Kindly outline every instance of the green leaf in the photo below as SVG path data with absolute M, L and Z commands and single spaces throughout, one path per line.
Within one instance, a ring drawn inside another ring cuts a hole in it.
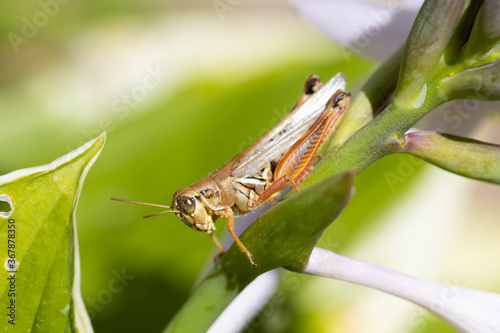
M 5 314 L 7 306 L 11 306 L 8 312 L 14 315 L 8 319 L 16 324 L 9 323 L 5 315 L 0 323 L 0 332 L 15 328 L 18 332 L 93 332 L 80 292 L 80 268 L 75 216 L 75 211 L 84 179 L 91 166 L 98 156 L 105 142 L 105 134 L 102 135 L 79 148 L 47 165 L 19 170 L 0 177 L 0 200 L 8 202 L 11 208 L 1 213 L 0 246 L 1 263 L 5 265 L 0 282 L 1 303 Z
M 422 6 L 417 16 L 410 32 L 406 43 L 397 86 L 393 100 L 395 104 L 406 107 L 411 107 L 415 108 L 421 105 L 424 99 L 426 90 L 426 83 L 439 61 L 461 17 L 467 0 L 426 0 Z
M 427 131 L 419 131 L 405 135 L 401 152 L 409 153 L 437 166 L 448 171 L 467 177 L 493 183 L 500 184 L 500 146 L 469 139 Z
M 325 229 L 342 210 L 351 197 L 354 178 L 353 173 L 346 173 L 331 177 L 308 188 L 275 205 L 250 225 L 240 237 L 242 241 L 252 253 L 255 260 L 260 264 L 260 268 L 254 268 L 237 246 L 233 245 L 218 264 L 196 288 L 188 300 L 170 323 L 164 332 L 205 332 L 233 299 L 252 281 L 258 276 L 270 270 L 284 266 L 300 271 L 305 265 L 315 245 Z

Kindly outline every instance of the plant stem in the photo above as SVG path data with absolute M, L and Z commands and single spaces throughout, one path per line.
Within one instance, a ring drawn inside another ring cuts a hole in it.
M 342 145 L 322 159 L 307 178 L 303 181 L 302 186 L 306 187 L 333 174 L 343 172 L 351 171 L 359 173 L 371 164 L 382 157 L 394 152 L 393 145 L 395 140 L 400 140 L 407 130 L 411 128 L 415 123 L 436 106 L 431 100 L 428 104 L 424 102 L 419 108 L 408 108 L 399 106 L 393 103 L 389 104 L 383 112 L 364 127 L 354 134 Z

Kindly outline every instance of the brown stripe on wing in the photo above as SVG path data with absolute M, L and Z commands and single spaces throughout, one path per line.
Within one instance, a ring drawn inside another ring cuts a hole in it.
M 334 129 L 339 122 L 345 111 L 346 107 L 337 108 L 338 104 L 349 96 L 343 91 L 338 91 L 331 98 L 323 114 L 304 136 L 294 144 L 290 150 L 282 157 L 276 168 L 274 175 L 274 179 L 276 180 L 284 176 L 289 176 L 291 180 L 296 180 L 304 172 L 325 139 Z

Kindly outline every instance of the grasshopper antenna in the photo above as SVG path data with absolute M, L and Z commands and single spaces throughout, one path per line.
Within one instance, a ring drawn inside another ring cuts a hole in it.
M 144 216 L 142 217 L 144 218 L 148 218 L 153 217 L 167 213 L 178 213 L 178 211 L 164 211 L 162 212 L 150 215 Z
M 158 207 L 170 209 L 170 210 L 165 211 L 158 213 L 142 217 L 145 218 L 147 218 L 156 216 L 161 215 L 167 213 L 178 213 L 180 212 L 176 210 L 172 210 L 172 208 L 171 206 L 155 204 L 153 203 L 148 203 L 135 201 L 122 199 L 114 198 L 110 198 L 111 200 L 129 203 L 144 205 Z

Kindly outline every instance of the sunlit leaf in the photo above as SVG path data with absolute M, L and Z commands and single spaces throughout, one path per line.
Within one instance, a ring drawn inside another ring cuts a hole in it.
M 92 164 L 97 158 L 105 142 L 105 134 L 47 165 L 19 170 L 0 177 L 0 199 L 9 203 L 11 209 L 2 213 L 0 219 L 3 226 L 0 230 L 1 263 L 5 263 L 4 276 L 0 281 L 0 293 L 4 310 L 9 306 L 10 322 L 4 317 L 0 324 L 0 331 L 7 331 L 15 327 L 17 332 L 93 332 L 92 327 L 80 295 L 80 268 L 76 226 L 74 215 L 83 181 Z

